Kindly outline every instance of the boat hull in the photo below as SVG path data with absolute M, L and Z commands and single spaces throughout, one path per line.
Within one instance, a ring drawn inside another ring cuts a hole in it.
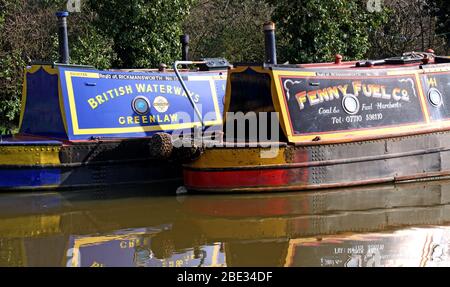
M 136 184 L 169 181 L 181 181 L 182 177 L 181 165 L 171 161 L 158 160 L 152 157 L 149 147 L 151 138 L 129 139 L 110 141 L 98 141 L 68 142 L 22 139 L 11 139 L 0 144 L 0 191 L 17 190 L 34 190 L 79 188 L 101 186 L 109 186 L 121 184 Z
M 305 190 L 362 185 L 391 182 L 415 181 L 425 179 L 431 179 L 450 175 L 450 132 L 441 132 L 384 139 L 325 145 L 292 145 L 280 146 L 276 156 L 272 158 L 264 158 L 260 156 L 269 149 L 261 147 L 223 147 L 206 150 L 203 156 L 197 161 L 184 167 L 184 179 L 186 187 L 191 190 L 213 192 L 243 192 Z
M 168 165 L 161 165 L 160 163 L 144 162 L 135 161 L 135 162 L 92 165 L 73 167 L 33 167 L 0 168 L 0 191 L 12 191 L 41 190 L 86 188 L 104 186 L 135 184 L 141 184 L 171 181 L 179 181 L 182 186 L 182 175 L 181 168 Z

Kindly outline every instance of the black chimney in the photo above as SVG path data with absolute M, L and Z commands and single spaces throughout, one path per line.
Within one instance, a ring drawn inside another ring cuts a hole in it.
M 189 61 L 189 35 L 185 34 L 180 36 L 180 40 L 182 45 L 182 61 Z
M 275 24 L 272 22 L 268 22 L 264 24 L 265 42 L 265 53 L 266 57 L 265 62 L 269 64 L 273 64 L 276 65 L 277 63 L 276 47 L 275 32 Z
M 67 28 L 67 18 L 70 14 L 66 11 L 60 11 L 56 13 L 56 15 L 58 19 L 58 29 L 59 51 L 59 63 L 66 64 L 70 64 L 69 51 L 68 35 Z

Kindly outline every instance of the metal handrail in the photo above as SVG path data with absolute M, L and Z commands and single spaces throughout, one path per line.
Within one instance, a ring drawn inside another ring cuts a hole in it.
M 189 100 L 195 112 L 199 118 L 203 128 L 204 124 L 203 120 L 202 115 L 198 109 L 193 99 L 182 78 L 178 69 L 179 64 L 180 65 L 191 65 L 195 64 L 197 65 L 202 64 L 206 64 L 206 62 L 204 61 L 175 61 L 174 66 L 174 70 L 177 77 L 180 82 L 185 93 L 186 93 Z

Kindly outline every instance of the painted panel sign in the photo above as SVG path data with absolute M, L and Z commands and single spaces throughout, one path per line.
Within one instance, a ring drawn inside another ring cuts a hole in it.
M 129 136 L 133 134 L 146 135 L 161 131 L 170 132 L 176 129 L 189 129 L 200 125 L 200 121 L 196 116 L 193 108 L 186 94 L 174 73 L 145 73 L 111 72 L 65 69 L 61 68 L 60 72 L 65 103 L 65 112 L 69 121 L 68 125 L 69 129 L 75 136 L 91 135 Z M 226 77 L 217 73 L 186 73 L 183 77 L 193 99 L 203 116 L 206 126 L 220 125 L 222 121 L 221 114 L 221 109 L 224 93 L 221 89 Z
M 323 78 L 309 78 L 290 76 L 280 76 L 285 103 L 289 113 L 293 134 L 317 134 L 335 131 L 345 131 L 419 123 L 425 122 L 417 86 L 414 76 L 391 76 L 372 78 L 365 77 L 341 78 L 337 79 L 329 77 Z
M 145 229 L 128 231 L 118 234 L 91 237 L 87 236 L 72 237 L 70 243 L 73 247 L 67 250 L 66 266 L 71 267 L 192 267 L 225 266 L 226 262 L 225 258 L 225 254 L 221 248 L 220 244 L 213 244 L 171 253 L 164 252 L 160 244 L 156 244 L 158 231 L 156 227 L 154 230 Z
M 429 74 L 422 76 L 422 85 L 424 88 L 431 121 L 437 121 L 446 120 L 450 119 L 450 73 L 448 72 L 446 73 L 435 73 Z
M 440 228 L 424 229 L 410 229 L 398 231 L 391 234 L 388 233 L 362 234 L 351 235 L 347 237 L 338 237 L 334 236 L 324 237 L 320 242 L 316 238 L 296 240 L 291 240 L 289 249 L 290 249 L 286 266 L 303 267 L 315 266 L 326 267 L 438 267 L 446 267 L 450 266 L 449 255 L 449 245 L 450 233 L 448 228 Z

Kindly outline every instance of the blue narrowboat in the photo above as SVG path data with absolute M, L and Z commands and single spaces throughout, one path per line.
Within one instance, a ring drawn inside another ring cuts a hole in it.
M 19 132 L 9 137 L 2 137 L 0 143 L 0 190 L 17 189 L 36 189 L 90 186 L 130 183 L 139 183 L 180 179 L 182 174 L 169 136 L 175 132 L 188 137 L 197 130 L 221 131 L 227 68 L 228 63 L 222 59 L 207 59 L 196 62 L 187 61 L 187 46 L 183 45 L 185 61 L 176 62 L 172 71 L 161 65 L 160 69 L 112 70 L 98 70 L 92 67 L 69 64 L 66 11 L 57 14 L 59 20 L 60 58 L 59 63 L 35 63 L 25 68 Z M 192 64 L 196 68 L 188 69 L 188 64 Z M 179 65 L 186 65 L 179 71 Z

